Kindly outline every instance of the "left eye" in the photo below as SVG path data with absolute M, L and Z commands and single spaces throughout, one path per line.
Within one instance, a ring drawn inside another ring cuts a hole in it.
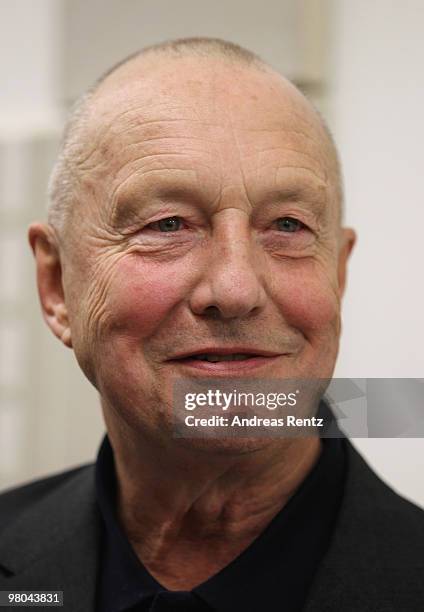
M 276 224 L 279 231 L 286 232 L 292 232 L 290 233 L 296 232 L 300 230 L 304 227 L 304 224 L 300 221 L 294 218 L 288 217 L 284 217 L 276 220 Z
M 181 229 L 182 225 L 182 218 L 175 216 L 174 217 L 170 217 L 162 219 L 158 221 L 151 223 L 150 226 L 153 229 L 157 229 L 161 232 L 173 232 Z

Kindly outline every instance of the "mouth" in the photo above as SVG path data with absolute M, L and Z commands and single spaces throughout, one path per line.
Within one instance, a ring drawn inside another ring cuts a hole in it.
M 205 353 L 205 354 L 194 355 L 190 358 L 200 361 L 206 361 L 214 363 L 224 361 L 244 361 L 255 356 L 251 354 L 235 353 L 225 354 Z
M 191 369 L 198 369 L 207 371 L 211 373 L 215 372 L 220 373 L 242 372 L 247 370 L 269 365 L 283 354 L 278 353 L 252 349 L 215 349 L 197 351 L 188 354 L 178 355 L 170 360 L 178 365 L 185 366 Z

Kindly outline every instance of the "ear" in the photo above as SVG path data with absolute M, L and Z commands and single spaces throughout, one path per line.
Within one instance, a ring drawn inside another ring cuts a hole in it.
M 340 298 L 343 296 L 346 284 L 347 272 L 347 262 L 354 246 L 356 242 L 356 235 L 353 229 L 349 228 L 341 228 L 340 230 L 338 262 L 338 278 L 339 294 Z
M 28 234 L 29 241 L 34 254 L 36 263 L 38 291 L 44 319 L 55 335 L 68 347 L 72 347 L 71 333 L 69 323 L 62 282 L 62 269 L 57 238 L 53 229 L 50 225 L 35 223 L 30 226 Z

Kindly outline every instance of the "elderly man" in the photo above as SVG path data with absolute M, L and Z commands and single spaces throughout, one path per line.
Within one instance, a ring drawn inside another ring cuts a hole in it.
M 355 240 L 353 231 L 341 227 L 341 182 L 335 148 L 322 119 L 293 85 L 251 53 L 221 40 L 190 39 L 154 46 L 125 60 L 102 77 L 77 106 L 69 122 L 52 179 L 49 224 L 33 223 L 29 235 L 36 260 L 39 292 L 44 318 L 55 335 L 74 352 L 83 372 L 99 391 L 107 432 L 96 463 L 5 493 L 0 499 L 0 590 L 63 590 L 65 610 L 113 612 L 159 610 L 272 611 L 411 611 L 424 609 L 424 513 L 395 494 L 375 476 L 345 439 L 308 436 L 175 437 L 173 429 L 173 385 L 177 379 L 331 379 L 337 355 L 340 331 L 340 302 L 345 284 L 347 260 Z

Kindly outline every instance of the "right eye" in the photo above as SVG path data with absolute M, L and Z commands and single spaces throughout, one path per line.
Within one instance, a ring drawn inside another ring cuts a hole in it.
M 150 223 L 147 227 L 154 230 L 161 232 L 175 232 L 182 229 L 183 223 L 181 218 L 177 216 L 172 216 L 174 217 L 169 217 Z

